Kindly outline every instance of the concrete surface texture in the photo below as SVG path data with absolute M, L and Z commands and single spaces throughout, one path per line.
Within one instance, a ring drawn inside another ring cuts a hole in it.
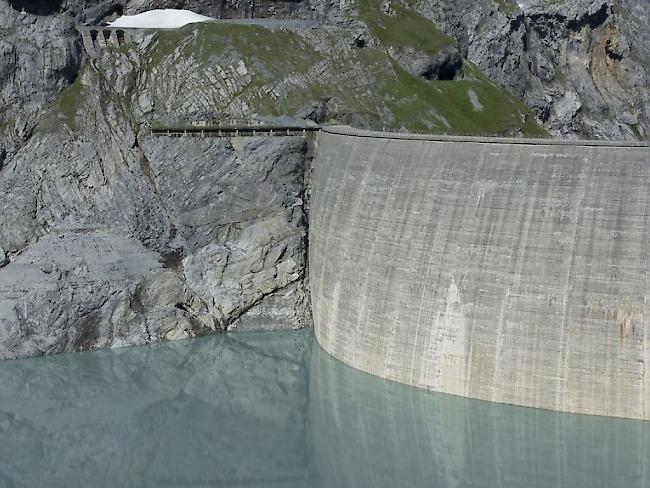
M 642 144 L 529 141 L 512 144 L 505 140 L 410 137 L 330 127 L 322 132 L 313 172 L 310 232 L 310 269 L 316 338 L 326 351 L 351 366 L 388 379 L 437 391 L 497 402 L 564 411 L 650 420 L 650 325 L 648 319 L 650 236 L 650 147 Z

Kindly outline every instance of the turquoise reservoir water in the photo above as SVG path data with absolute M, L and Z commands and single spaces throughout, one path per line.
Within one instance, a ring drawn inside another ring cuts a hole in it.
M 0 487 L 222 487 L 397 488 L 404 487 L 621 488 L 650 486 L 650 425 L 642 422 L 562 414 L 487 403 L 420 391 L 374 378 L 336 362 L 314 345 L 312 331 L 227 335 L 149 347 L 78 354 L 0 363 Z

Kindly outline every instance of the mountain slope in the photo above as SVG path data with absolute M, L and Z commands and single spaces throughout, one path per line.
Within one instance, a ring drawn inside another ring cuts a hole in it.
M 621 29 L 610 13 L 599 25 L 580 22 L 582 9 L 538 17 L 535 10 L 504 2 L 480 4 L 482 9 L 464 11 L 463 2 L 439 3 L 432 1 L 256 2 L 257 14 L 323 21 L 315 26 L 298 22 L 238 22 L 191 25 L 179 30 L 138 32 L 133 43 L 86 53 L 74 24 L 98 22 L 151 7 L 186 7 L 206 15 L 244 16 L 247 3 L 194 1 L 43 1 L 35 3 L 0 0 L 1 55 L 0 173 L 0 359 L 76 350 L 144 343 L 241 328 L 297 328 L 310 324 L 307 265 L 309 192 L 309 148 L 301 138 L 192 140 L 152 136 L 150 127 L 222 122 L 239 119 L 278 123 L 307 119 L 320 123 L 341 123 L 377 129 L 476 134 L 547 135 L 534 118 L 536 114 L 555 135 L 607 137 L 643 137 L 645 92 L 634 80 L 643 80 L 645 48 L 630 45 L 630 36 L 644 37 L 643 10 L 628 0 L 628 8 L 641 20 Z M 592 55 L 591 71 L 561 69 L 547 80 L 541 67 L 562 58 L 571 67 L 585 53 Z M 544 44 L 548 57 L 535 64 L 526 40 Z M 556 24 L 560 27 L 544 36 L 537 30 Z

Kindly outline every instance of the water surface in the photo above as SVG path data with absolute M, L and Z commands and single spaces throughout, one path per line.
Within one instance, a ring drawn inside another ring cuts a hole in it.
M 581 488 L 650 487 L 650 427 L 645 422 L 563 414 L 487 403 L 425 392 L 375 378 L 338 363 L 314 345 L 311 331 L 284 333 L 233 334 L 147 347 L 68 355 L 0 363 L 0 487 L 239 487 L 365 488 L 370 487 Z

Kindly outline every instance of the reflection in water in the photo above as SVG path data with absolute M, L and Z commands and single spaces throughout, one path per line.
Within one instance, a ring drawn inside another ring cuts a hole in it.
M 375 378 L 338 363 L 312 344 L 312 331 L 227 335 L 148 347 L 51 357 L 0 363 L 0 487 L 158 487 L 171 486 L 328 488 L 381 487 L 502 487 L 633 488 L 650 486 L 646 463 L 650 457 L 649 423 L 561 414 L 485 403 L 425 392 Z
M 306 417 L 308 390 L 308 358 L 311 351 L 311 332 L 294 334 L 239 334 L 157 345 L 150 347 L 65 355 L 0 363 L 0 487 L 206 487 L 258 486 L 273 487 L 306 487 L 317 483 L 308 450 Z
M 567 414 L 495 404 L 423 391 L 387 381 L 353 370 L 330 357 L 316 346 L 312 356 L 310 391 L 310 412 L 315 455 L 323 486 L 330 488 L 379 487 L 478 488 L 641 488 L 650 486 L 650 425 L 646 422 Z

